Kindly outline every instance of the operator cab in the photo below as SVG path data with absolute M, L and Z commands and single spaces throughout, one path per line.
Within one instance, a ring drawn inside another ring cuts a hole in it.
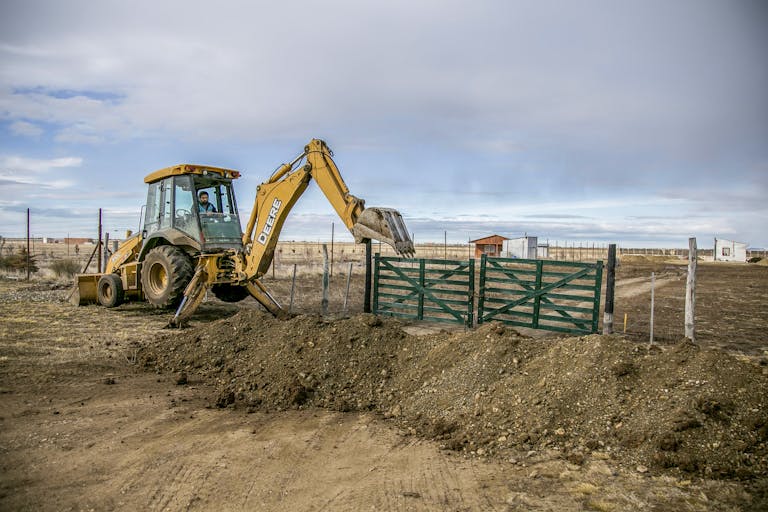
M 231 170 L 185 164 L 156 171 L 145 178 L 149 186 L 144 224 L 145 240 L 157 236 L 167 237 L 174 245 L 181 245 L 182 239 L 188 239 L 186 244 L 202 252 L 212 252 L 224 249 L 242 249 L 242 231 L 231 181 L 239 176 L 239 172 Z M 200 200 L 202 195 L 207 195 L 207 205 Z

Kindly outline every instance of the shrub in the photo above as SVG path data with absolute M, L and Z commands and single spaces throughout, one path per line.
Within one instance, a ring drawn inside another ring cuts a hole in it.
M 25 248 L 22 248 L 17 255 L 13 253 L 0 257 L 0 269 L 21 272 L 27 272 L 27 252 Z M 39 269 L 36 264 L 34 254 L 29 259 L 29 269 L 30 273 L 36 273 Z
M 81 271 L 80 264 L 76 261 L 72 259 L 60 259 L 55 261 L 50 265 L 51 270 L 55 273 L 57 277 L 65 277 L 69 278 L 73 277 Z

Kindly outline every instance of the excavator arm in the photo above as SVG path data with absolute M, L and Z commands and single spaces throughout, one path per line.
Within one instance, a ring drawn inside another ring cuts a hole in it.
M 247 258 L 246 274 L 251 278 L 258 278 L 266 272 L 273 259 L 275 249 L 281 229 L 293 206 L 306 189 L 310 180 L 314 179 L 340 218 L 353 235 L 358 243 L 373 239 L 379 240 L 392 246 L 398 254 L 409 256 L 414 253 L 413 244 L 400 214 L 395 210 L 384 208 L 366 208 L 363 200 L 352 195 L 341 176 L 328 147 L 324 141 L 314 138 L 304 149 L 303 153 L 287 164 L 282 165 L 268 180 L 257 188 L 256 200 L 243 237 L 243 243 L 250 251 Z

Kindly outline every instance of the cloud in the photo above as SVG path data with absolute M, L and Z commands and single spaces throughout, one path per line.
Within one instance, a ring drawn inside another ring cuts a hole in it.
M 7 177 L 0 176 L 0 186 L 7 187 L 22 185 L 28 185 L 29 183 L 20 180 Z
M 735 38 L 710 29 L 723 23 L 720 9 L 696 10 L 695 24 L 663 19 L 656 3 L 618 13 L 600 3 L 577 7 L 560 6 L 558 16 L 545 4 L 481 2 L 452 12 L 440 3 L 423 1 L 416 5 L 392 2 L 385 10 L 336 0 L 311 17 L 296 17 L 292 7 L 235 2 L 207 10 L 178 9 L 185 4 L 169 2 L 161 9 L 127 9 L 114 3 L 67 11 L 54 7 L 46 19 L 36 21 L 45 27 L 32 42 L 19 33 L 20 41 L 6 45 L 5 80 L 26 93 L 3 105 L 15 116 L 52 120 L 76 130 L 86 118 L 94 128 L 121 138 L 156 129 L 198 138 L 221 137 L 253 138 L 302 137 L 308 129 L 337 131 L 345 140 L 365 142 L 377 127 L 398 127 L 387 138 L 423 140 L 435 137 L 502 154 L 565 136 L 571 145 L 617 144 L 682 150 L 684 154 L 703 150 L 709 140 L 731 134 L 733 115 L 766 110 L 766 101 L 750 106 L 737 95 L 749 91 L 754 78 L 766 80 L 748 32 Z M 86 95 L 63 98 L 40 93 L 41 84 L 50 90 L 98 91 L 122 99 L 116 102 Z M 735 57 L 714 67 L 699 54 L 710 51 L 718 57 Z M 12 11 L 18 22 L 33 16 L 32 10 L 19 5 Z M 723 85 L 722 66 L 743 77 Z M 188 29 L 171 33 L 164 30 L 170 20 Z M 290 38 L 284 38 L 285 21 L 292 27 Z
M 62 169 L 68 169 L 80 167 L 83 160 L 79 157 L 64 157 L 49 159 L 39 159 L 17 156 L 7 156 L 0 156 L 0 184 L 7 187 L 18 188 L 30 198 L 34 197 L 39 190 L 57 190 L 68 189 L 75 185 L 76 181 L 70 177 L 62 177 L 58 175 L 51 176 L 53 170 L 60 173 Z
M 16 156 L 0 156 L 0 172 L 29 173 L 38 173 L 47 172 L 55 169 L 80 167 L 84 160 L 80 157 L 64 157 L 49 159 L 39 159 Z
M 97 145 L 107 142 L 107 141 L 103 133 L 91 127 L 81 124 L 78 124 L 66 127 L 59 130 L 53 139 L 58 143 L 84 144 Z
M 38 137 L 44 133 L 44 129 L 36 124 L 24 121 L 16 121 L 11 124 L 9 128 L 11 132 L 15 135 L 25 136 L 30 137 Z
M 532 214 L 522 215 L 521 217 L 529 219 L 584 219 L 589 217 L 583 215 L 565 214 L 558 214 L 554 213 L 550 214 L 546 213 L 540 214 Z
M 617 217 L 683 217 L 707 206 L 712 221 L 701 229 L 733 229 L 746 234 L 758 233 L 751 216 L 766 193 L 768 122 L 768 64 L 761 49 L 768 47 L 767 10 L 757 2 L 734 5 L 694 0 L 624 3 L 590 0 L 577 4 L 515 1 L 390 1 L 385 6 L 347 0 L 329 0 L 306 16 L 297 15 L 296 4 L 233 2 L 194 6 L 175 0 L 159 3 L 6 1 L 0 19 L 0 118 L 16 136 L 0 142 L 0 154 L 28 155 L 12 172 L 0 157 L 1 179 L 47 184 L 53 169 L 67 171 L 57 178 L 103 190 L 138 190 L 146 168 L 195 159 L 267 172 L 314 136 L 326 137 L 339 154 L 341 169 L 352 191 L 374 204 L 394 205 L 415 218 L 442 217 L 446 223 L 477 222 L 523 229 L 538 218 L 559 233 L 625 232 L 601 221 Z M 83 154 L 77 166 L 53 167 L 46 155 Z M 41 147 L 15 147 L 38 135 L 51 144 L 34 171 Z M 307 214 L 325 212 L 326 200 L 307 198 Z M 658 226 L 637 221 L 626 225 L 643 234 Z
M 42 179 L 5 177 L 0 174 L 0 184 L 6 187 L 25 187 L 32 190 L 40 188 L 48 190 L 53 189 L 67 189 L 72 187 L 76 182 L 69 180 L 46 180 Z M 30 197 L 34 197 L 34 195 L 30 195 Z

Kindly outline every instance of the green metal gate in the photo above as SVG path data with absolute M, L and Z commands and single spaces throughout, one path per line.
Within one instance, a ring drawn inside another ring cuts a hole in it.
M 441 322 L 458 322 L 471 327 L 474 321 L 473 301 L 475 285 L 474 260 L 459 261 L 454 260 L 410 259 L 380 256 L 377 252 L 375 256 L 373 293 L 373 310 L 375 314 L 396 316 L 403 318 Z
M 488 258 L 484 254 L 481 258 L 480 289 L 478 303 L 478 323 L 494 320 L 517 326 L 570 333 L 585 334 L 598 332 L 598 326 L 603 262 L 587 263 L 521 259 Z

